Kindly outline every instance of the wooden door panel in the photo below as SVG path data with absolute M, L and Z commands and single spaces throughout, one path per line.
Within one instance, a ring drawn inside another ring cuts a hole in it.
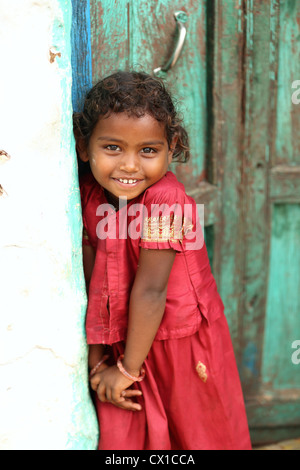
M 291 342 L 299 338 L 299 294 L 300 290 L 299 235 L 300 170 L 299 161 L 299 110 L 291 103 L 292 83 L 300 75 L 299 46 L 300 4 L 294 1 L 282 2 L 275 0 L 264 2 L 248 0 L 241 2 L 215 2 L 214 17 L 214 49 L 213 130 L 212 149 L 213 157 L 218 163 L 215 167 L 222 198 L 221 215 L 217 224 L 216 243 L 220 248 L 215 251 L 219 287 L 224 301 L 237 355 L 253 441 L 257 442 L 298 435 L 300 428 L 300 408 L 299 367 L 291 362 Z M 278 227 L 284 228 L 278 236 Z
M 270 200 L 274 203 L 285 202 L 296 203 L 300 201 L 300 165 L 277 165 L 272 167 L 270 172 L 269 179 Z
M 300 118 L 299 105 L 295 105 L 292 101 L 291 97 L 293 92 L 296 90 L 292 88 L 293 81 L 300 80 L 300 47 L 299 43 L 300 33 L 300 6 L 299 1 L 295 0 L 282 1 L 278 2 L 279 15 L 277 32 L 278 38 L 278 52 L 277 99 L 275 151 L 272 156 L 273 158 L 272 165 L 300 165 L 300 141 L 299 137 L 300 123 Z
M 271 46 L 276 49 L 275 37 L 271 35 L 271 31 L 276 29 L 278 16 L 277 11 L 271 11 L 269 2 L 250 2 L 246 3 L 245 30 L 245 56 L 244 61 L 245 79 L 244 100 L 245 104 L 244 119 L 245 132 L 244 137 L 244 151 L 242 156 L 244 189 L 243 190 L 243 232 L 244 244 L 243 269 L 244 287 L 240 310 L 243 314 L 242 341 L 243 356 L 240 370 L 243 382 L 248 395 L 255 395 L 258 391 L 261 378 L 261 366 L 264 331 L 263 325 L 265 312 L 270 234 L 270 208 L 268 200 L 268 177 L 270 166 L 269 154 L 274 135 L 275 112 L 272 112 L 276 102 L 276 86 L 274 70 L 277 66 L 275 54 L 270 55 Z
M 271 239 L 268 289 L 263 350 L 262 373 L 262 384 L 265 389 L 272 387 L 276 390 L 297 389 L 300 383 L 300 368 L 297 374 L 297 365 L 292 362 L 292 343 L 298 338 L 296 334 L 300 332 L 300 298 L 299 294 L 300 278 L 300 203 L 296 204 L 273 204 L 272 209 Z M 299 400 L 300 396 L 299 389 L 295 395 Z
M 80 112 L 83 106 L 84 98 L 86 94 L 92 86 L 92 74 L 91 51 L 91 44 L 90 9 L 89 0 L 72 0 L 72 22 L 71 35 L 72 53 L 71 57 L 72 67 L 72 102 L 74 112 Z
M 299 112 L 297 118 L 291 99 L 291 87 L 296 68 L 300 73 L 295 40 L 287 43 L 291 30 L 299 35 L 300 5 L 295 2 L 284 2 L 270 0 L 266 2 L 246 2 L 245 83 L 245 148 L 243 162 L 245 174 L 244 206 L 245 210 L 244 232 L 245 242 L 244 273 L 245 284 L 241 309 L 243 313 L 242 343 L 243 357 L 240 369 L 248 404 L 248 414 L 253 441 L 268 440 L 272 434 L 274 439 L 296 436 L 300 429 L 300 403 L 299 372 L 291 360 L 292 351 L 291 344 L 300 334 L 299 311 L 300 274 L 299 243 L 300 214 L 299 209 L 299 143 L 296 138 L 296 129 L 299 124 Z
M 91 25 L 90 23 L 91 37 L 92 79 L 94 84 L 100 79 L 107 75 L 120 69 L 124 69 L 130 66 L 129 60 L 130 56 L 130 42 L 128 34 L 129 28 L 128 20 L 130 15 L 129 10 L 129 2 L 122 0 L 117 1 L 99 0 L 91 0 L 90 5 Z
M 242 161 L 244 130 L 243 124 L 244 118 L 244 108 L 241 102 L 244 86 L 243 64 L 242 60 L 244 49 L 244 25 L 243 6 L 241 2 L 226 2 L 226 6 L 221 2 L 207 2 L 207 28 L 208 68 L 207 73 L 209 78 L 207 90 L 210 106 L 208 110 L 209 138 L 207 150 L 208 154 L 210 181 L 217 186 L 219 193 L 219 213 L 213 228 L 214 246 L 213 270 L 224 304 L 237 360 L 240 365 L 241 352 L 240 343 L 242 324 L 242 317 L 240 313 L 240 304 L 243 294 L 243 221 L 242 215 L 244 182 L 242 178 Z
M 262 361 L 260 374 L 260 384 L 253 395 L 248 397 L 248 414 L 252 430 L 253 438 L 257 441 L 267 441 L 272 434 L 273 440 L 300 436 L 300 370 L 298 364 L 293 363 L 292 358 L 293 349 L 292 345 L 295 340 L 299 339 L 300 325 L 300 298 L 299 294 L 300 284 L 300 204 L 272 204 L 270 254 L 268 268 L 269 276 L 267 288 L 266 308 L 264 322 L 264 337 L 262 347 Z

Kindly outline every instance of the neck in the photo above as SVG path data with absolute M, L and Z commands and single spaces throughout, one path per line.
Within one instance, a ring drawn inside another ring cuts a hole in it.
M 121 200 L 116 196 L 114 195 L 105 189 L 104 188 L 104 192 L 108 203 L 112 205 L 115 209 L 117 211 L 121 208 L 127 205 L 128 200 L 122 199 Z
M 111 204 L 117 211 L 119 207 L 119 199 L 115 196 L 105 189 L 104 188 L 104 192 L 107 200 L 109 204 Z

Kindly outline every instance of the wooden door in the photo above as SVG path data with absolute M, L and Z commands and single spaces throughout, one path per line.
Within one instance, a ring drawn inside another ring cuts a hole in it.
M 243 386 L 253 443 L 300 435 L 300 366 L 291 361 L 293 341 L 300 340 L 300 152 L 298 139 L 300 106 L 295 106 L 291 99 L 293 82 L 300 77 L 299 57 L 300 7 L 296 0 L 212 0 L 159 0 L 155 1 L 137 0 L 73 0 L 73 101 L 75 109 L 81 106 L 82 92 L 102 77 L 119 69 L 132 68 L 150 73 L 167 60 L 174 46 L 175 26 L 174 11 L 186 12 L 186 41 L 177 64 L 164 77 L 179 102 L 190 137 L 191 160 L 188 164 L 174 165 L 173 170 L 197 202 L 205 205 L 205 237 L 214 274 L 225 306 Z
M 292 102 L 293 84 L 300 75 L 300 3 L 295 0 L 282 1 L 276 0 L 246 0 L 242 1 L 216 1 L 212 12 L 213 72 L 214 76 L 213 97 L 213 110 L 214 120 L 212 142 L 212 155 L 218 163 L 216 182 L 222 194 L 221 214 L 217 239 L 220 248 L 215 250 L 219 284 L 227 308 L 238 359 L 239 368 L 247 403 L 247 411 L 253 442 L 264 442 L 293 437 L 300 435 L 300 365 L 292 361 L 293 345 L 300 337 L 300 149 L 299 141 L 300 107 Z

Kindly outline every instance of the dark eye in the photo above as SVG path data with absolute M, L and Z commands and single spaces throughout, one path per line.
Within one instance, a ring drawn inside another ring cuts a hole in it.
M 121 150 L 120 149 L 120 147 L 116 145 L 111 144 L 109 145 L 108 146 L 107 144 L 106 149 L 113 151 Z
M 142 149 L 142 152 L 145 153 L 149 154 L 152 153 L 156 153 L 156 150 L 152 148 L 148 147 L 146 147 Z

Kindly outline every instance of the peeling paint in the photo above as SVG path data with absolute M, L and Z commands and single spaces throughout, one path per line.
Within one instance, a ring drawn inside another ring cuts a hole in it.
M 4 164 L 5 163 L 10 160 L 11 157 L 10 156 L 6 151 L 2 150 L 0 150 L 0 165 Z
M 0 197 L 7 195 L 6 191 L 4 189 L 0 183 Z
M 49 51 L 50 61 L 50 63 L 53 63 L 55 61 L 56 57 L 62 58 L 61 57 L 61 52 L 57 52 L 55 48 L 51 48 Z

